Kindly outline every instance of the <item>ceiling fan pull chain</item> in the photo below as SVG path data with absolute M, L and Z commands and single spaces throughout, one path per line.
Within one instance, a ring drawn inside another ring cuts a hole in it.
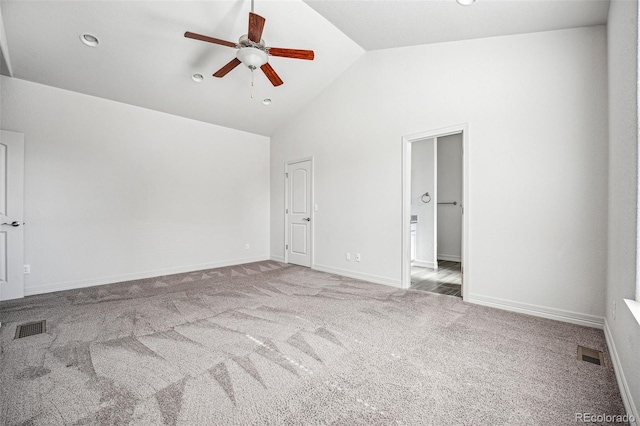
M 254 78 L 254 70 L 252 67 L 251 72 L 251 88 L 252 86 L 251 93 L 251 98 L 252 100 L 254 96 L 253 96 Z M 252 1 L 253 3 L 253 0 Z

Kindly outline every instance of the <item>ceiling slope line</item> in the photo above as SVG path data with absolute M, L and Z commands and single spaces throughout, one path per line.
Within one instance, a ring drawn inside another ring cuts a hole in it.
M 4 21 L 1 8 L 0 9 L 0 73 L 7 76 L 12 77 L 13 73 L 10 60 L 8 46 L 5 29 Z

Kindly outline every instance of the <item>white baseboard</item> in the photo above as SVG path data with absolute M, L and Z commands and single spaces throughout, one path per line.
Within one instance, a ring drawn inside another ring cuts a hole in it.
M 457 262 L 461 262 L 461 256 L 459 255 L 452 255 L 442 254 L 438 254 L 437 257 L 438 260 L 448 261 Z
M 634 417 L 635 422 L 628 422 L 632 426 L 640 424 L 640 415 L 635 405 L 625 376 L 622 367 L 611 331 L 608 325 L 606 317 L 604 320 L 604 333 L 615 373 L 618 385 L 626 412 Z
M 415 260 L 411 262 L 411 264 L 412 266 L 428 268 L 435 269 L 437 269 L 437 265 L 434 265 L 434 262 L 423 261 L 417 260 Z
M 148 271 L 105 277 L 69 282 L 65 282 L 33 287 L 25 287 L 24 292 L 25 296 L 82 288 L 134 280 L 151 278 L 174 274 L 182 273 L 215 268 L 238 265 L 255 262 L 269 260 L 269 256 L 257 256 L 259 257 L 237 259 L 201 264 Z
M 359 272 L 352 271 L 318 264 L 313 264 L 312 269 L 333 274 L 362 280 L 394 287 L 397 288 L 402 288 L 401 281 L 397 279 Z
M 472 294 L 463 300 L 467 302 L 530 315 L 576 324 L 599 329 L 603 329 L 604 325 L 604 318 L 599 316 L 552 308 L 504 299 Z
M 284 256 L 272 255 L 270 256 L 270 260 L 272 260 L 278 262 L 285 263 L 285 259 Z

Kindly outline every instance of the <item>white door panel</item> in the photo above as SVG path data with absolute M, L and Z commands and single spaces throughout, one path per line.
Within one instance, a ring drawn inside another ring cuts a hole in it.
M 9 300 L 24 297 L 24 276 L 23 272 L 24 256 L 23 216 L 24 182 L 24 135 L 3 130 L 0 133 L 0 225 L 0 266 L 0 300 Z
M 286 245 L 287 257 L 289 263 L 310 267 L 311 261 L 311 160 L 303 161 L 287 165 L 287 200 L 286 215 L 288 234 Z
M 291 252 L 297 255 L 306 255 L 308 250 L 307 241 L 306 235 L 308 226 L 300 224 L 291 224 Z
M 291 201 L 292 201 L 291 210 L 293 214 L 308 214 L 307 187 L 307 170 L 298 168 L 291 173 L 292 194 Z

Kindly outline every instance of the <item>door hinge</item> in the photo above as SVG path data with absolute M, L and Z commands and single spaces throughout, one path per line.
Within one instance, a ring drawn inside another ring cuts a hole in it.
M 285 213 L 288 214 L 288 209 L 287 210 L 286 208 Z
M 289 244 L 285 245 L 285 249 L 288 250 L 288 245 Z
M 286 178 L 288 178 L 288 172 L 286 172 L 285 175 Z

